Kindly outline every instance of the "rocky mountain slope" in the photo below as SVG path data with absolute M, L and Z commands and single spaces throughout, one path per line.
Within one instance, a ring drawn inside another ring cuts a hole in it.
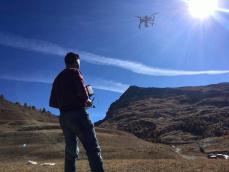
M 202 139 L 217 137 L 223 137 L 229 134 L 229 82 L 205 86 L 172 88 L 142 88 L 135 86 L 131 86 L 118 100 L 111 104 L 106 116 L 104 119 L 96 123 L 99 127 L 116 129 L 130 132 L 137 136 L 146 140 L 169 144 L 191 144 L 201 142 Z M 229 140 L 224 145 L 229 147 Z

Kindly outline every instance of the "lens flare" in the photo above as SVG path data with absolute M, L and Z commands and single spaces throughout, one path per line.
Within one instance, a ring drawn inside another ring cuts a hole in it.
M 190 13 L 194 18 L 205 19 L 213 15 L 218 8 L 218 0 L 189 0 L 188 3 L 189 11 Z

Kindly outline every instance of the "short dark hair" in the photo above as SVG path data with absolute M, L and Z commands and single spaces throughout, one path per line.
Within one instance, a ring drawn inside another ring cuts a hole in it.
M 64 58 L 66 66 L 69 66 L 75 63 L 76 63 L 77 60 L 80 59 L 79 55 L 75 53 L 71 52 L 67 53 L 65 56 L 65 60 Z

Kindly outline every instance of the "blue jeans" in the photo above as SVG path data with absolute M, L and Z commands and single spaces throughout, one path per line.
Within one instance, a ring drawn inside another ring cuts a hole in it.
M 80 140 L 82 144 L 86 151 L 86 153 L 88 157 L 90 167 L 92 172 L 104 172 L 103 165 L 103 160 L 102 160 L 100 147 L 97 140 L 96 135 L 93 124 L 89 118 L 89 116 L 85 109 L 81 109 L 77 110 L 74 110 L 66 112 L 61 112 L 60 114 L 59 121 L 64 134 L 65 140 L 65 168 L 64 166 L 65 172 L 76 172 L 76 160 L 78 157 L 79 152 L 78 149 L 78 139 Z

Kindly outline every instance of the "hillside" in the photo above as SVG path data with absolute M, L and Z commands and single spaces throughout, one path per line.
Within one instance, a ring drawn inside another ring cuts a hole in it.
M 46 123 L 44 122 L 51 123 L 55 123 L 58 121 L 56 117 L 49 112 L 45 112 L 47 111 L 45 109 L 39 110 L 34 107 L 36 106 L 29 106 L 25 103 L 24 105 L 21 105 L 19 102 L 13 103 L 3 98 L 5 97 L 1 96 L 0 97 L 0 122 L 1 126 L 0 127 L 2 132 L 4 128 L 5 129 L 8 130 L 15 129 L 19 126 L 28 125 L 33 125 L 41 123 Z
M 106 116 L 104 119 L 96 123 L 97 126 L 105 128 L 111 128 L 130 132 L 140 138 L 151 141 L 169 144 L 198 144 L 211 145 L 205 140 L 212 140 L 206 138 L 222 138 L 229 134 L 229 83 L 222 83 L 206 86 L 171 88 L 143 88 L 135 86 L 131 86 L 118 100 L 111 104 Z M 229 145 L 228 136 L 227 139 L 220 139 L 225 141 L 223 148 L 228 149 Z
M 33 160 L 41 160 L 64 159 L 64 138 L 58 122 L 58 118 L 47 112 L 43 112 L 34 108 L 23 106 L 18 103 L 12 103 L 1 97 L 0 104 L 0 153 L 0 161 L 7 161 L 9 158 L 11 162 L 20 160 L 26 162 L 30 159 Z M 140 139 L 131 134 L 126 132 L 109 129 L 96 128 L 97 133 L 102 149 L 104 159 L 163 159 L 173 159 L 178 156 L 166 145 L 150 143 Z M 85 159 L 86 157 L 85 153 L 81 145 L 80 159 Z
M 31 107 L 23 106 L 13 103 L 1 98 L 0 104 L 1 108 L 0 121 L 1 121 L 0 130 L 0 172 L 16 172 L 20 171 L 27 172 L 36 171 L 43 172 L 54 171 L 59 172 L 63 171 L 64 165 L 64 137 L 58 123 L 58 118 L 47 112 L 41 111 Z M 184 155 L 176 150 L 180 150 L 184 153 L 182 145 L 174 149 L 170 146 L 158 143 L 153 143 L 142 140 L 130 133 L 113 129 L 96 127 L 96 132 L 101 146 L 105 169 L 108 172 L 124 171 L 129 172 L 151 172 L 153 171 L 158 172 L 185 171 L 183 172 L 198 171 L 207 171 L 211 172 L 220 171 L 228 171 L 228 162 L 224 160 L 220 160 L 214 161 L 206 159 L 203 155 L 200 154 L 196 156 L 188 155 Z M 80 159 L 77 163 L 78 172 L 90 172 L 84 149 L 80 143 Z M 225 138 L 221 140 L 217 137 L 210 140 L 211 142 L 219 143 L 223 143 L 222 146 L 228 145 Z M 53 166 L 42 166 L 40 164 L 45 162 L 53 162 L 57 164 Z M 33 165 L 27 164 L 28 160 L 36 161 L 39 165 Z M 196 150 L 190 150 L 186 153 L 194 152 Z M 204 140 L 208 142 L 209 140 Z

